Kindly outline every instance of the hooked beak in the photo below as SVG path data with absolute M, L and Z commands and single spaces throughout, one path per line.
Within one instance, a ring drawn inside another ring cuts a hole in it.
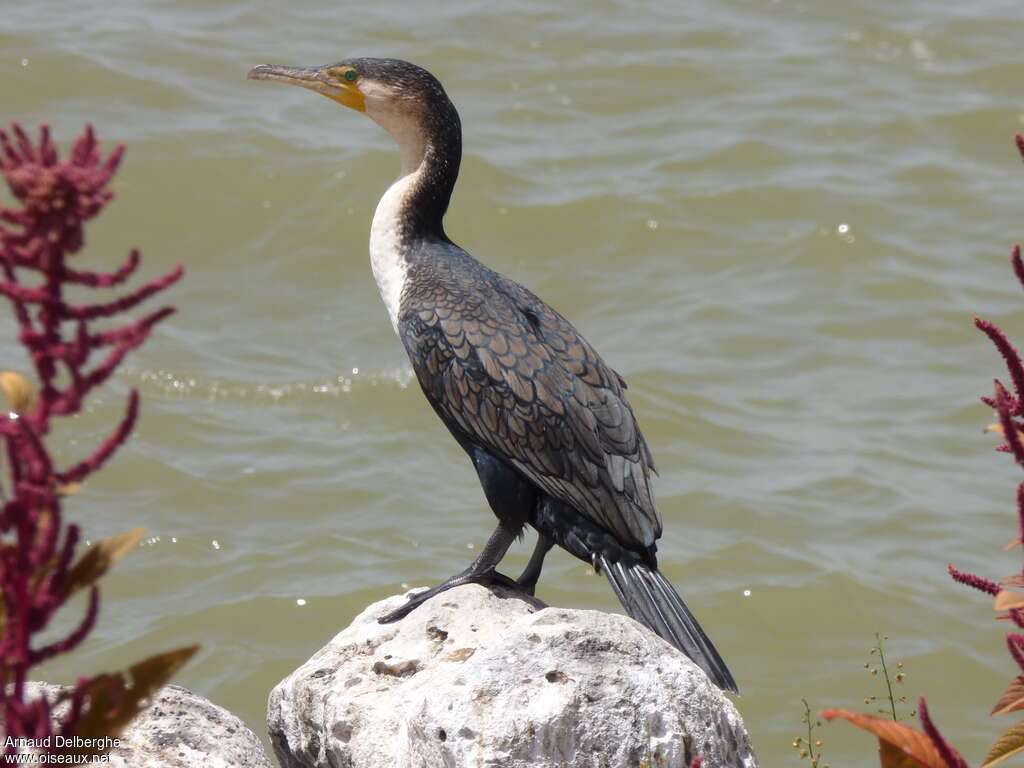
M 262 64 L 250 69 L 247 79 L 277 81 L 310 89 L 357 111 L 365 112 L 365 100 L 363 94 L 354 83 L 350 83 L 333 76 L 329 73 L 330 67 L 296 67 Z

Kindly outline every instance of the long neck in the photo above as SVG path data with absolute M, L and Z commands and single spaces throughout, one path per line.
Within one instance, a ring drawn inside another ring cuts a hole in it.
M 458 114 L 445 98 L 448 110 L 433 110 L 427 119 L 419 122 L 378 120 L 394 137 L 399 145 L 401 156 L 400 176 L 383 195 L 375 211 L 370 234 L 370 255 L 374 275 L 394 328 L 397 333 L 401 296 L 409 266 L 410 255 L 414 252 L 416 243 L 426 240 L 448 240 L 443 227 L 443 219 L 457 178 L 461 157 L 461 130 Z
M 445 99 L 446 110 L 432 111 L 424 120 L 422 139 L 411 146 L 402 146 L 402 176 L 413 174 L 415 178 L 402 202 L 400 214 L 404 236 L 413 240 L 432 238 L 447 240 L 442 219 L 451 199 L 462 160 L 462 127 L 459 121 L 459 116 L 451 102 Z
M 399 219 L 402 239 L 410 241 L 434 238 L 447 239 L 442 225 L 458 175 L 462 154 L 461 126 L 458 114 L 451 102 L 446 98 L 427 107 L 416 120 L 384 125 L 398 142 L 401 158 L 401 169 L 399 178 L 384 197 L 400 193 L 400 200 L 394 200 L 389 208 Z

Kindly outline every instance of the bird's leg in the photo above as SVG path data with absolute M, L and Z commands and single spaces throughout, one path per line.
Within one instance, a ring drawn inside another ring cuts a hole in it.
M 518 585 L 528 594 L 532 596 L 535 594 L 535 589 L 541 573 L 544 559 L 548 551 L 553 547 L 556 542 L 539 532 L 536 545 L 529 562 L 524 570 L 517 580 Z
M 405 605 L 378 619 L 379 623 L 392 623 L 403 618 L 423 603 L 437 595 L 454 587 L 470 583 L 476 583 L 486 585 L 496 583 L 518 591 L 520 587 L 517 582 L 497 572 L 496 567 L 517 536 L 517 532 L 509 530 L 500 524 L 488 540 L 480 554 L 468 568 L 436 587 L 417 594 L 409 599 Z

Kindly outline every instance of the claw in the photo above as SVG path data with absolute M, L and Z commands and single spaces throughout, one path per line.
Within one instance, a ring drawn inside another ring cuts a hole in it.
M 393 623 L 405 617 L 418 607 L 432 598 L 450 589 L 465 584 L 474 583 L 486 586 L 493 585 L 499 585 L 514 591 L 522 591 L 522 587 L 514 580 L 494 570 L 479 572 L 474 572 L 468 570 L 453 577 L 439 586 L 419 592 L 409 598 L 406 603 L 397 609 L 378 618 L 378 623 L 382 624 Z

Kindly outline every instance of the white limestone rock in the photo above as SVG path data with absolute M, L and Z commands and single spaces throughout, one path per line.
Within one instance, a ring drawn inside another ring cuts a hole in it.
M 239 718 L 223 708 L 181 686 L 167 685 L 160 690 L 150 705 L 131 722 L 103 764 L 123 768 L 273 768 L 260 740 Z M 26 686 L 28 698 L 46 697 L 53 703 L 61 692 L 70 691 L 69 687 L 40 682 L 28 682 Z M 66 701 L 55 708 L 54 717 L 61 717 L 68 710 Z
M 486 766 L 497 768 L 637 768 L 645 758 L 648 765 L 686 768 L 695 755 L 704 755 L 704 768 L 755 768 L 757 763 L 742 721 L 733 705 L 688 658 L 630 618 L 594 611 L 547 608 L 512 593 L 467 584 L 432 599 L 396 624 L 380 625 L 376 618 L 401 605 L 405 598 L 397 595 L 367 607 L 349 626 L 271 692 L 267 716 L 271 739 L 282 768 L 464 768 Z
M 132 721 L 122 736 L 120 745 L 111 751 L 109 765 L 119 768 L 273 768 L 259 738 L 234 714 L 186 688 L 168 684 L 161 689 L 151 704 Z

